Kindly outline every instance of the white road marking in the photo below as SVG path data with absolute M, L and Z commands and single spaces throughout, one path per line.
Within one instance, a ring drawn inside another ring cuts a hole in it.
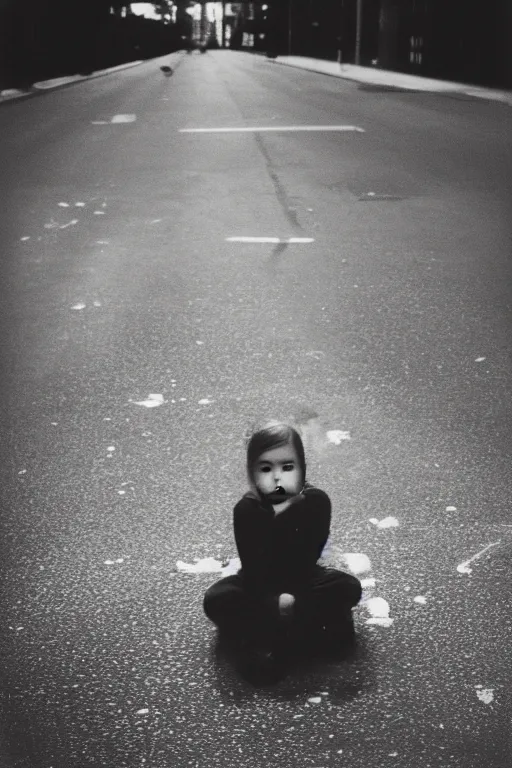
M 457 566 L 457 570 L 459 573 L 470 574 L 472 571 L 472 569 L 468 567 L 470 563 L 478 558 L 488 550 L 492 547 L 499 545 L 502 540 L 492 543 L 487 546 L 482 550 L 470 558 L 466 561 Z
M 270 236 L 232 236 L 226 238 L 226 242 L 258 243 L 272 243 L 276 244 L 283 243 L 310 243 L 314 242 L 314 238 L 302 237 L 298 237 L 282 238 Z
M 65 202 L 60 202 L 59 201 L 58 206 L 67 208 L 68 206 L 69 208 L 69 203 Z
M 105 211 L 100 210 L 96 210 L 95 212 L 94 210 L 94 215 L 105 215 Z
M 78 302 L 78 303 L 72 306 L 71 309 L 76 310 L 81 310 L 85 308 L 86 306 L 86 304 L 82 302 Z
M 22 241 L 28 241 L 30 238 L 30 236 L 24 236 L 19 239 Z
M 416 596 L 413 601 L 419 604 L 426 604 L 427 600 L 424 596 Z
M 107 125 L 108 123 L 108 121 L 91 121 L 91 124 L 96 125 Z
M 112 124 L 123 123 L 130 123 L 136 121 L 136 114 L 117 114 L 112 117 L 111 122 Z
M 358 126 L 344 125 L 300 125 L 298 126 L 263 126 L 241 127 L 198 128 L 190 128 L 180 129 L 179 133 L 231 133 L 244 132 L 248 133 L 253 132 L 322 132 L 358 132 L 362 133 L 366 131 Z
M 74 219 L 69 222 L 65 224 L 60 226 L 60 229 L 64 229 L 70 226 L 73 226 L 77 224 L 78 223 L 78 219 Z

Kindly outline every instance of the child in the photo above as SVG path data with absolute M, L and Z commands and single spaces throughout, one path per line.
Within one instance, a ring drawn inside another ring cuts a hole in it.
M 237 574 L 223 578 L 208 589 L 204 597 L 204 612 L 218 626 L 221 634 L 229 633 L 249 649 L 251 661 L 268 671 L 282 668 L 289 648 L 285 639 L 294 635 L 303 636 L 326 635 L 341 643 L 353 633 L 351 610 L 361 599 L 361 583 L 351 575 L 317 565 L 330 531 L 331 505 L 326 493 L 306 482 L 306 466 L 303 443 L 299 434 L 293 427 L 277 422 L 271 422 L 251 436 L 247 448 L 247 471 L 250 489 L 234 507 L 234 533 L 242 568 Z

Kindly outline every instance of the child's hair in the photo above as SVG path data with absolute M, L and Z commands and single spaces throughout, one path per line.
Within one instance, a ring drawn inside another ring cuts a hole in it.
M 259 457 L 264 453 L 269 450 L 291 443 L 296 451 L 303 477 L 303 483 L 305 479 L 306 467 L 304 446 L 299 432 L 291 426 L 282 422 L 276 421 L 271 421 L 251 433 L 247 445 L 247 472 L 250 483 L 253 479 L 253 473 L 254 467 Z

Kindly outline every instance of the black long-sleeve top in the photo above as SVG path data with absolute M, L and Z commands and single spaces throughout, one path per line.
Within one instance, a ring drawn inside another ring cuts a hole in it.
M 236 544 L 242 567 L 241 572 L 247 589 L 258 596 L 275 594 L 279 591 L 291 591 L 304 585 L 314 569 L 329 535 L 331 515 L 331 504 L 328 495 L 323 491 L 307 484 L 300 498 L 283 511 L 276 514 L 271 504 L 252 492 L 246 493 L 234 508 L 234 530 Z

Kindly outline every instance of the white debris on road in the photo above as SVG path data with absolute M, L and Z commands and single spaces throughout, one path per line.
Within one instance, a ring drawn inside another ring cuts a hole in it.
M 86 306 L 86 304 L 82 302 L 78 302 L 78 303 L 72 306 L 71 309 L 76 310 L 81 310 L 85 308 Z
M 351 440 L 350 431 L 336 430 L 329 430 L 326 434 L 328 441 L 338 446 L 342 441 Z
M 363 602 L 363 606 L 371 616 L 366 621 L 367 624 L 371 624 L 390 627 L 394 620 L 389 616 L 390 610 L 389 603 L 383 597 L 373 597 Z
M 162 405 L 165 401 L 162 394 L 151 393 L 146 400 L 141 401 L 137 401 L 129 400 L 137 405 L 146 407 L 147 408 L 153 408 Z
M 394 517 L 389 516 L 379 521 L 377 518 L 370 518 L 370 522 L 380 529 L 390 528 L 399 526 L 398 520 Z
M 484 689 L 480 686 L 476 686 L 476 693 L 479 700 L 486 704 L 490 704 L 494 699 L 494 689 Z
M 241 567 L 241 563 L 239 558 L 231 558 L 227 560 L 221 560 L 211 557 L 200 559 L 192 564 L 179 560 L 175 563 L 179 572 L 186 573 L 220 573 L 224 576 L 236 574 Z
M 354 575 L 359 575 L 363 573 L 371 571 L 371 563 L 368 557 L 362 553 L 343 553 L 342 558 L 343 562 Z
M 457 566 L 457 571 L 462 574 L 471 574 L 472 570 L 469 566 L 471 562 L 472 562 L 478 558 L 491 548 L 496 546 L 500 544 L 501 540 L 490 544 L 473 556 L 466 561 Z
M 426 604 L 427 600 L 424 596 L 416 596 L 413 601 L 419 604 Z

